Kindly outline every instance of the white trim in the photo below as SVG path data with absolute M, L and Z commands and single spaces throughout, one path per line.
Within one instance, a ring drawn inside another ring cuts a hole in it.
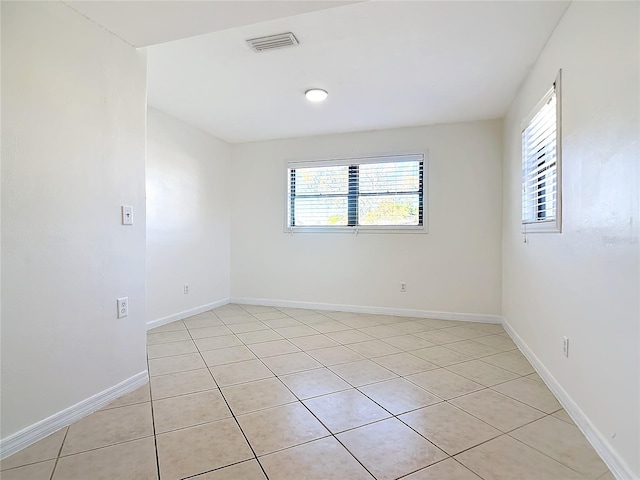
M 539 222 L 532 221 L 528 222 L 521 220 L 521 231 L 525 236 L 529 233 L 562 233 L 562 142 L 562 69 L 560 69 L 557 74 L 552 87 L 544 96 L 527 116 L 522 124 L 522 134 L 524 134 L 530 123 L 555 92 L 556 100 L 556 209 L 555 219 Z M 523 171 L 522 180 L 522 184 L 524 189 L 525 175 Z M 524 146 L 521 154 L 524 158 Z M 521 209 L 525 209 L 524 204 L 521 204 Z
M 296 233 L 337 233 L 358 235 L 359 233 L 372 234 L 428 234 L 429 204 L 428 200 L 430 175 L 429 170 L 429 151 L 426 149 L 421 151 L 413 151 L 409 152 L 401 151 L 397 153 L 390 152 L 366 155 L 358 155 L 351 157 L 334 157 L 321 159 L 289 160 L 284 162 L 285 171 L 284 180 L 285 207 L 284 212 L 284 233 L 292 235 Z M 340 166 L 373 163 L 402 162 L 404 161 L 421 161 L 423 165 L 423 188 L 422 192 L 423 206 L 423 225 L 395 225 L 373 226 L 364 225 L 350 226 L 289 226 L 289 204 L 290 200 L 289 185 L 289 169 L 294 168 L 309 168 L 327 166 Z
M 326 159 L 305 160 L 291 161 L 287 161 L 287 168 L 310 168 L 328 166 L 337 166 L 354 165 L 378 163 L 389 163 L 415 161 L 425 161 L 426 157 L 426 152 L 414 152 L 408 153 L 397 153 L 377 154 L 365 156 L 345 157 Z
M 562 233 L 557 220 L 559 216 L 556 216 L 556 219 L 537 222 L 527 223 L 521 223 L 521 232 L 525 235 L 529 233 Z
M 148 370 L 145 370 L 113 386 L 59 412 L 0 440 L 0 459 L 3 459 L 29 446 L 55 432 L 102 408 L 123 395 L 132 392 L 149 382 Z
M 282 300 L 264 299 L 241 297 L 232 297 L 230 302 L 236 304 L 259 305 L 279 307 L 299 308 L 317 310 L 321 310 L 390 315 L 406 317 L 431 318 L 447 320 L 500 324 L 502 321 L 502 317 L 498 315 L 466 313 L 444 312 L 384 307 L 349 305 Z
M 303 226 L 285 227 L 285 233 L 289 234 L 304 233 L 326 233 L 337 234 L 339 233 L 348 235 L 369 234 L 424 234 L 428 233 L 427 225 L 423 224 L 422 226 L 402 225 L 368 226 L 337 226 L 333 227 L 327 226 Z
M 511 326 L 505 317 L 503 320 L 503 326 L 508 334 L 567 412 L 577 426 L 607 466 L 617 480 L 637 480 L 628 464 L 620 457 L 612 446 L 565 390 Z
M 157 319 L 149 321 L 146 324 L 147 331 L 151 329 L 165 325 L 197 314 L 202 313 L 227 304 L 231 301 L 228 297 L 223 299 L 207 304 Z

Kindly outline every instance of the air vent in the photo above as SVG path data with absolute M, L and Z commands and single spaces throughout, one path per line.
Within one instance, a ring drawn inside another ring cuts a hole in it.
M 260 52 L 295 46 L 299 43 L 294 35 L 290 32 L 286 33 L 262 37 L 247 40 L 247 42 L 252 49 L 256 52 Z

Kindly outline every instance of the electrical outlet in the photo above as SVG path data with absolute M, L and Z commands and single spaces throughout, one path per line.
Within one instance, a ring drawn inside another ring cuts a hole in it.
M 564 356 L 568 358 L 569 356 L 569 341 L 568 337 L 564 336 L 563 339 L 563 352 Z
M 122 318 L 128 316 L 128 297 L 122 297 L 117 299 L 118 313 L 117 318 Z
M 184 288 L 183 292 L 185 295 L 189 294 L 189 286 L 188 284 L 184 284 Z
M 405 292 L 407 291 L 407 287 L 406 282 L 400 282 L 400 292 L 406 293 Z

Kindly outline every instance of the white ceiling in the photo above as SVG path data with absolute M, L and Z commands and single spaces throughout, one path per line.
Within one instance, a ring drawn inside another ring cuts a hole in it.
M 110 31 L 128 43 L 136 47 L 143 47 L 236 27 L 353 3 L 355 1 L 299 0 L 138 0 L 133 1 L 111 0 L 88 1 L 84 0 L 69 0 L 65 3 Z
M 136 45 L 160 42 L 182 35 L 192 37 L 148 47 L 148 103 L 153 106 L 229 142 L 239 142 L 496 118 L 502 118 L 569 1 L 469 1 L 423 1 L 309 2 L 310 11 L 303 13 L 294 10 L 308 2 L 152 2 L 114 2 L 132 5 L 151 16 L 119 18 L 112 2 L 99 2 L 113 5 L 109 15 L 102 13 L 102 20 L 92 17 L 88 7 L 81 11 L 99 23 L 107 17 L 111 23 L 102 25 Z M 245 39 L 291 31 L 300 40 L 300 46 L 255 54 L 246 44 Z M 329 98 L 323 104 L 309 104 L 303 94 L 310 87 L 321 87 L 329 91 Z M 217 7 L 218 18 L 209 22 L 181 11 L 181 4 L 196 14 L 202 9 Z M 170 9 L 176 21 L 169 25 L 147 19 L 163 18 Z M 258 5 L 244 13 L 233 6 L 243 3 Z M 220 31 L 193 37 L 207 27 Z M 162 13 L 159 17 L 152 14 L 155 8 Z M 70 2 L 84 5 L 96 2 Z

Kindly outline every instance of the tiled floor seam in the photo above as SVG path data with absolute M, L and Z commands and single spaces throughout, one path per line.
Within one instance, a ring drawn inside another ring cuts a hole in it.
M 98 446 L 96 447 L 71 453 L 65 455 L 61 455 L 57 458 L 62 459 L 84 454 L 90 452 L 94 452 L 103 449 L 118 445 L 122 445 L 153 437 L 156 435 L 152 434 L 146 435 L 140 437 L 132 438 L 125 440 Z
M 247 445 L 251 451 L 255 460 L 256 460 L 266 479 L 266 480 L 270 480 L 267 474 L 259 460 L 257 455 L 254 449 L 236 417 L 236 416 L 223 393 L 221 388 L 214 376 L 210 368 L 207 368 L 218 389 L 220 392 L 221 396 L 225 403 L 231 414 L 233 419 L 238 427 L 244 438 Z M 206 362 L 204 359 L 200 350 L 196 347 L 203 361 L 206 366 Z M 189 333 L 190 337 L 191 335 L 190 331 Z M 241 463 L 240 461 L 235 463 Z M 201 474 L 206 472 L 200 472 Z M 226 465 L 225 467 L 230 465 Z
M 58 450 L 53 469 L 51 473 L 50 480 L 53 480 L 58 463 L 60 459 L 63 447 L 69 432 L 69 427 L 65 427 L 68 429 L 65 433 L 64 437 Z
M 263 469 L 256 457 L 252 459 L 248 459 L 236 462 L 226 465 L 213 469 L 201 472 L 181 478 L 180 480 L 187 480 L 197 478 L 203 475 L 222 470 L 226 468 L 238 465 L 249 461 L 256 460 L 258 464 Z M 266 480 L 269 480 L 268 476 L 266 476 L 266 472 L 262 470 L 265 475 Z
M 507 433 L 506 435 L 510 437 L 511 439 L 515 440 L 525 446 L 532 449 L 541 454 L 545 456 L 553 461 L 562 465 L 566 467 L 575 472 L 586 480 L 589 478 L 584 474 L 576 470 L 569 465 L 566 464 L 559 460 L 554 458 L 533 446 L 528 444 L 517 438 L 512 436 Z
M 581 476 L 585 476 L 583 474 L 577 471 L 569 466 L 558 460 L 542 452 L 522 441 L 508 434 L 514 431 L 525 426 L 540 420 L 542 418 L 546 418 L 547 416 L 551 416 L 558 411 L 563 410 L 560 409 L 550 413 L 545 412 L 516 398 L 511 397 L 507 394 L 498 391 L 491 388 L 517 379 L 524 378 L 532 374 L 531 373 L 521 374 L 523 373 L 513 371 L 491 363 L 482 361 L 484 358 L 505 353 L 520 353 L 518 349 L 516 348 L 509 350 L 503 350 L 502 348 L 498 348 L 502 352 L 493 354 L 482 356 L 484 357 L 476 356 L 471 356 L 471 359 L 479 361 L 514 374 L 518 377 L 515 379 L 508 380 L 489 386 L 481 385 L 485 388 L 471 392 L 467 392 L 463 394 L 459 395 L 443 401 L 468 414 L 476 418 L 484 423 L 488 423 L 487 422 L 461 408 L 449 402 L 450 401 L 469 394 L 486 390 L 488 389 L 497 393 L 503 395 L 508 398 L 521 404 L 525 405 L 538 411 L 544 414 L 544 416 L 540 418 L 527 422 L 521 425 L 506 432 L 502 432 L 498 435 L 488 440 L 479 443 L 467 449 L 461 451 L 452 456 L 447 454 L 447 458 L 440 461 L 448 459 L 452 459 L 454 460 L 465 468 L 471 471 L 467 466 L 457 462 L 456 456 L 486 443 L 495 439 L 503 436 L 507 436 L 512 439 L 517 441 L 517 442 L 530 448 L 543 455 L 553 461 L 570 469 L 575 472 Z M 236 416 L 231 409 L 223 393 L 223 397 L 230 411 L 232 416 L 238 425 L 242 432 L 244 437 L 252 451 L 256 460 L 266 477 L 266 473 L 262 467 L 255 452 L 252 447 L 243 431 L 238 422 Z M 336 436 L 338 434 L 333 434 L 324 424 L 306 405 L 303 400 L 299 398 L 292 392 L 298 402 L 302 403 L 309 412 L 328 430 L 330 435 L 328 435 L 325 437 L 319 437 L 321 438 L 325 438 L 329 436 L 335 438 L 342 446 L 342 442 L 339 441 Z M 485 332 L 485 334 L 479 337 L 467 338 L 462 338 L 456 341 L 472 341 L 477 338 L 481 338 L 500 334 L 496 332 Z M 281 381 L 279 376 L 268 367 L 262 359 L 268 357 L 259 357 L 256 355 L 257 359 L 273 374 L 275 378 L 277 378 Z M 268 325 L 264 324 L 264 321 L 270 321 L 268 320 L 261 320 L 256 317 L 252 312 L 246 312 L 250 315 L 256 319 L 256 321 L 263 323 L 267 329 L 278 332 L 273 328 Z M 408 426 L 411 430 L 415 431 L 412 427 L 408 425 L 398 418 L 399 415 L 402 415 L 409 412 L 404 412 L 400 414 L 395 415 L 389 412 L 391 418 L 395 418 L 401 421 L 403 424 Z M 340 432 L 341 433 L 366 425 L 368 425 L 382 421 L 383 420 L 377 420 L 377 421 L 364 424 L 357 427 L 353 427 L 352 429 L 348 429 Z M 438 343 L 437 345 L 442 347 L 453 352 L 462 353 L 447 347 L 445 343 Z M 312 325 L 305 325 L 316 331 L 320 335 L 325 336 L 329 338 L 327 334 L 315 329 Z M 307 442 L 303 442 L 300 444 L 285 448 L 277 451 L 286 450 L 290 448 L 294 448 L 296 446 L 305 444 L 319 439 L 315 439 Z M 464 360 L 466 361 L 457 362 L 453 364 L 442 367 L 438 365 L 438 368 L 443 368 L 448 371 L 451 371 L 446 367 L 459 363 L 463 363 L 468 360 Z M 353 389 L 363 394 L 363 392 L 360 392 L 359 388 L 347 382 L 351 387 Z M 364 357 L 368 360 L 373 362 L 377 364 L 375 360 L 376 357 Z M 284 315 L 297 321 L 300 321 L 294 317 L 289 316 L 286 312 L 280 312 Z M 350 326 L 346 324 L 343 324 L 349 329 L 358 331 L 359 329 Z M 342 323 L 338 320 L 334 319 L 330 317 L 326 317 L 328 321 L 332 321 Z M 338 342 L 341 345 L 347 347 L 349 350 L 356 351 L 348 347 L 351 344 L 345 344 Z M 333 372 L 329 366 L 323 364 L 323 367 L 317 367 L 320 368 L 325 368 L 328 370 Z M 250 345 L 256 344 L 254 343 L 249 344 L 241 340 L 240 341 L 250 349 Z M 433 444 L 430 440 L 419 433 L 419 432 L 415 432 L 429 442 Z M 398 478 L 403 478 L 414 473 L 414 472 L 410 472 Z M 371 399 L 370 400 L 388 412 L 388 410 L 383 407 L 376 402 Z M 368 471 L 364 465 L 354 456 L 355 460 L 361 465 Z M 61 447 L 56 460 L 56 464 L 57 466 L 57 461 L 60 457 L 62 446 Z M 374 338 L 377 340 L 387 343 L 383 338 Z M 412 335 L 406 332 L 402 332 L 398 335 Z M 199 348 L 196 347 L 199 354 L 202 358 L 202 353 Z M 381 380 L 367 385 L 383 382 L 387 380 Z M 283 338 L 291 343 L 291 338 L 287 337 Z M 302 348 L 301 351 L 308 354 L 308 350 Z M 399 349 L 403 352 L 411 353 L 410 351 L 403 349 Z M 464 378 L 468 378 L 455 372 L 451 372 L 455 374 L 463 377 Z M 353 456 L 347 447 L 343 445 L 344 448 Z M 436 329 L 451 328 L 449 327 L 439 327 Z M 403 376 L 398 374 L 398 378 L 406 378 Z M 266 340 L 264 341 L 255 343 L 263 343 L 271 340 Z M 52 479 L 56 468 L 54 465 L 54 472 L 52 472 Z M 190 330 L 187 326 L 187 329 L 191 337 L 191 333 Z M 419 407 L 413 410 L 418 410 L 425 407 Z M 193 476 L 200 475 L 207 472 L 202 472 L 200 473 Z M 428 389 L 418 386 L 431 393 Z M 338 377 L 343 378 L 338 374 L 334 372 Z M 428 466 L 431 466 L 440 462 L 433 462 L 435 463 Z M 318 395 L 317 397 L 323 396 L 328 394 L 324 394 L 322 395 Z M 382 365 L 380 365 L 382 368 L 388 369 Z M 209 368 L 209 373 L 213 376 L 211 371 Z M 154 438 L 155 436 L 155 424 L 154 426 Z M 291 391 L 286 385 L 284 386 L 290 391 Z M 251 381 L 246 382 L 241 383 L 251 383 Z M 473 473 L 479 476 L 481 476 L 475 472 Z M 367 340 L 362 340 L 362 342 L 369 341 Z M 174 343 L 172 342 L 163 342 L 166 343 Z M 416 470 L 416 472 L 422 469 L 423 468 Z M 319 311 L 315 313 L 321 314 Z M 308 335 L 316 335 L 311 333 Z M 276 452 L 268 452 L 271 454 Z M 294 338 L 301 338 L 299 337 L 291 337 Z M 217 384 L 214 377 L 214 382 Z M 220 387 L 217 388 L 221 391 Z M 349 363 L 348 361 L 343 363 Z M 236 463 L 242 463 L 241 461 Z M 362 343 L 360 342 L 354 342 L 357 343 Z M 173 356 L 178 356 L 176 355 L 170 355 Z M 164 357 L 158 357 L 161 358 L 166 358 Z M 229 362 L 232 363 L 237 363 L 235 362 Z M 298 373 L 296 372 L 290 372 L 293 373 Z M 266 407 L 269 408 L 274 408 L 272 407 Z M 286 328 L 285 326 L 281 328 Z M 233 334 L 237 336 L 234 332 Z M 322 346 L 318 348 L 323 348 Z M 303 371 L 308 371 L 307 369 Z M 311 398 L 316 398 L 315 396 Z M 217 468 L 213 470 L 218 470 Z M 187 478 L 192 478 L 191 476 Z M 307 335 L 303 335 L 303 337 Z M 464 353 L 461 354 L 465 355 Z M 316 350 L 315 349 L 310 350 Z M 65 436 L 66 439 L 66 433 Z
M 451 404 L 451 406 L 455 407 L 485 423 L 489 423 L 485 420 L 484 420 L 470 412 L 466 411 L 464 408 L 460 407 L 455 404 L 450 402 L 450 400 L 455 400 L 475 393 L 482 392 L 486 390 L 490 390 L 495 393 L 502 395 L 513 401 L 538 411 L 543 414 L 543 416 L 522 424 L 522 425 L 502 433 L 508 434 L 519 428 L 534 422 L 536 422 L 542 418 L 552 415 L 561 410 L 561 408 L 552 413 L 548 413 L 520 400 L 511 397 L 492 388 L 494 385 L 490 387 L 485 387 L 471 392 L 464 393 L 460 395 L 446 399 L 444 401 Z M 511 382 L 518 379 L 513 379 L 503 383 Z M 429 392 L 434 395 L 436 394 L 425 388 Z M 498 427 L 492 427 L 501 431 Z M 522 378 L 525 376 L 523 375 L 518 378 Z M 502 385 L 498 382 L 496 385 Z
M 434 405 L 447 402 L 447 401 L 441 398 L 434 394 L 432 394 L 441 400 L 441 401 L 430 404 L 426 406 L 420 406 L 403 412 L 398 414 L 394 414 L 368 395 L 365 392 L 361 391 L 359 387 L 354 387 L 355 389 L 374 403 L 394 417 L 396 417 L 425 408 Z M 368 385 L 364 385 L 361 387 L 372 385 L 376 384 L 369 384 Z M 384 381 L 376 383 L 383 383 L 388 380 L 384 380 Z M 375 423 L 374 421 L 370 423 Z
M 328 426 L 323 423 L 321 419 L 317 417 L 313 411 L 301 400 L 299 400 L 302 404 L 317 421 L 329 432 L 329 436 L 333 438 L 359 463 L 374 479 L 376 478 L 370 470 L 366 468 L 366 467 L 340 440 L 328 427 Z M 371 424 L 376 423 L 383 420 L 379 420 L 377 421 L 368 423 L 367 425 Z M 320 439 L 315 439 L 311 441 L 319 440 Z M 359 428 L 358 426 L 353 428 Z M 326 438 L 325 436 L 320 438 Z M 309 443 L 308 441 L 304 443 Z M 293 448 L 292 446 L 288 448 Z
M 197 353 L 195 352 L 189 352 L 185 353 L 180 353 L 173 355 L 168 355 L 159 357 L 149 358 L 147 359 L 150 360 L 155 360 L 159 359 L 175 357 L 185 355 L 187 355 L 191 353 Z M 166 375 L 167 374 L 162 374 L 162 375 Z M 157 375 L 160 376 L 162 376 L 161 375 Z
M 154 447 L 156 464 L 157 478 L 161 480 L 160 469 L 157 440 L 154 403 L 152 394 L 151 389 L 151 378 L 150 376 L 148 385 L 151 411 L 151 415 L 154 443 Z M 147 357 L 148 371 L 149 369 L 149 360 Z
M 328 435 L 318 438 L 297 444 L 289 447 L 274 451 L 275 452 L 269 452 L 270 455 L 277 452 L 286 450 L 318 440 L 321 438 L 326 438 L 330 436 L 332 437 L 346 449 L 349 454 L 369 473 L 375 480 L 375 476 L 362 464 L 358 458 L 353 455 L 351 451 L 347 449 L 347 448 L 337 437 L 309 408 L 304 402 L 304 401 L 297 396 L 289 387 L 289 386 L 280 380 L 279 376 L 277 375 L 265 364 L 265 365 L 274 375 L 292 394 L 303 407 L 328 431 Z M 248 439 L 245 435 L 247 441 L 255 456 L 255 452 Z M 263 471 L 266 477 L 266 472 L 258 460 L 258 462 Z M 239 426 L 239 423 L 235 417 L 234 413 L 234 418 Z M 350 386 L 355 389 L 356 387 Z M 268 407 L 271 408 L 277 408 L 275 407 Z M 329 368 L 324 366 L 323 368 Z M 316 398 L 315 396 L 310 398 Z M 370 423 L 376 423 L 375 421 Z M 322 396 L 321 394 L 317 397 Z M 266 454 L 261 456 L 268 455 Z M 225 400 L 226 403 L 226 397 Z M 243 433 L 244 436 L 244 430 Z M 255 458 L 258 459 L 258 457 Z
M 409 411 L 403 412 L 399 414 L 394 414 L 385 408 L 380 404 L 371 398 L 367 396 L 364 392 L 360 392 L 368 398 L 386 411 L 394 418 L 401 422 L 417 434 L 429 442 L 437 448 L 443 451 L 448 457 L 440 461 L 443 461 L 447 459 L 453 459 L 457 461 L 454 457 L 460 454 L 477 447 L 483 444 L 502 436 L 508 435 L 508 432 L 503 432 L 495 427 L 494 428 L 501 433 L 491 438 L 481 442 L 454 454 L 455 455 L 451 455 L 446 452 L 436 444 L 434 443 L 428 438 L 415 429 L 410 425 L 405 422 L 399 417 L 408 413 L 419 410 L 423 408 L 427 408 L 433 405 L 443 403 L 447 403 L 456 408 L 470 415 L 488 425 L 491 426 L 490 424 L 479 418 L 465 411 L 453 404 L 452 404 L 447 400 L 442 400 L 442 402 L 438 402 L 434 404 L 429 405 L 426 407 L 418 407 Z M 340 434 L 346 432 L 350 430 L 354 430 L 363 426 L 364 425 L 360 425 L 343 431 L 339 432 Z M 465 465 L 461 464 L 462 466 L 471 471 L 478 476 L 482 478 L 479 474 L 471 469 Z M 367 423 L 366 425 L 370 425 L 376 423 L 389 419 L 388 419 L 375 420 L 377 421 Z M 515 429 L 511 430 L 512 431 L 523 426 L 541 419 L 537 419 L 520 426 Z M 398 478 L 403 478 L 415 472 L 412 472 Z M 357 387 L 353 387 L 357 389 L 355 390 L 361 391 Z M 553 459 L 552 460 L 557 462 L 557 460 Z M 418 472 L 423 469 L 419 469 Z M 434 463 L 440 463 L 436 462 Z M 377 382 L 380 383 L 382 382 Z M 456 398 L 458 397 L 453 397 Z M 524 442 L 519 442 L 522 443 Z M 426 468 L 428 467 L 423 467 Z
M 446 400 L 445 401 L 454 407 L 469 415 L 501 432 L 503 434 L 507 435 L 512 432 L 529 424 L 534 423 L 538 421 L 547 416 L 552 416 L 552 414 L 548 414 L 534 407 L 520 401 L 513 399 L 513 400 L 535 410 L 536 410 L 543 414 L 543 416 L 526 422 L 518 426 L 507 431 L 504 431 L 497 427 L 491 424 L 474 414 Z M 490 388 L 485 388 L 485 389 L 472 392 L 470 393 L 476 393 Z M 452 400 L 461 397 L 456 397 L 451 399 Z M 461 396 L 471 395 L 469 394 L 465 394 Z
M 519 376 L 518 377 L 503 381 L 490 385 L 482 385 L 487 388 L 491 388 L 506 383 L 525 377 L 530 374 L 522 375 L 518 373 L 509 371 L 502 368 L 494 366 L 495 365 L 487 364 L 496 368 L 500 368 L 511 374 Z M 443 367 L 438 368 L 443 368 L 452 373 L 479 384 L 479 382 L 470 378 L 469 378 L 462 374 L 449 369 L 448 367 L 454 366 L 459 364 L 453 364 Z M 481 360 L 479 357 L 473 360 Z M 465 363 L 464 361 L 459 363 Z
M 170 344 L 184 342 L 189 340 L 183 339 L 180 340 L 172 340 L 164 342 L 162 342 L 147 344 L 147 347 L 151 346 L 166 345 Z M 159 358 L 164 358 L 162 357 L 156 357 Z
M 424 467 L 413 472 L 408 473 L 394 480 L 401 480 L 405 479 L 409 476 L 438 464 L 448 460 L 453 460 L 467 470 L 477 476 L 482 480 L 485 478 L 479 476 L 478 474 L 474 472 L 466 466 L 461 463 L 456 459 L 452 456 L 448 456 L 448 457 L 440 460 L 426 467 Z M 446 479 L 440 479 L 443 480 L 448 480 Z
M 377 480 L 374 474 L 352 453 L 347 447 L 347 446 L 342 443 L 337 437 L 337 436 L 332 434 L 332 437 L 350 454 L 371 476 L 372 478 Z
M 370 422 L 347 429 L 346 429 L 334 434 L 324 423 L 320 418 L 316 416 L 314 412 L 305 404 L 303 400 L 299 399 L 299 400 L 308 411 L 329 431 L 332 437 L 336 439 L 351 455 L 369 473 L 375 478 L 372 472 L 370 472 L 350 450 L 340 440 L 337 435 L 353 430 L 360 428 L 367 425 L 370 425 L 394 418 L 401 422 L 423 438 L 436 448 L 444 452 L 447 456 L 448 459 L 453 457 L 450 455 L 435 444 L 429 439 L 414 429 L 399 418 L 397 417 L 409 412 L 404 412 L 400 414 L 394 414 L 377 402 L 359 390 L 359 388 L 350 384 L 352 388 L 364 395 L 370 400 L 384 410 L 389 413 L 390 417 Z M 328 394 L 320 395 L 316 397 L 310 397 L 313 398 L 317 398 Z M 411 472 L 406 475 L 408 475 L 416 472 Z M 429 465 L 424 467 L 425 468 L 431 465 Z M 380 381 L 375 383 L 381 383 Z M 296 393 L 292 392 L 294 395 Z M 308 398 L 304 400 L 309 400 Z M 442 403 L 441 401 L 437 403 Z M 424 408 L 423 406 L 419 408 Z M 309 443 L 308 441 L 304 443 Z M 293 448 L 292 446 L 288 448 Z M 419 469 L 415 471 L 419 471 Z

